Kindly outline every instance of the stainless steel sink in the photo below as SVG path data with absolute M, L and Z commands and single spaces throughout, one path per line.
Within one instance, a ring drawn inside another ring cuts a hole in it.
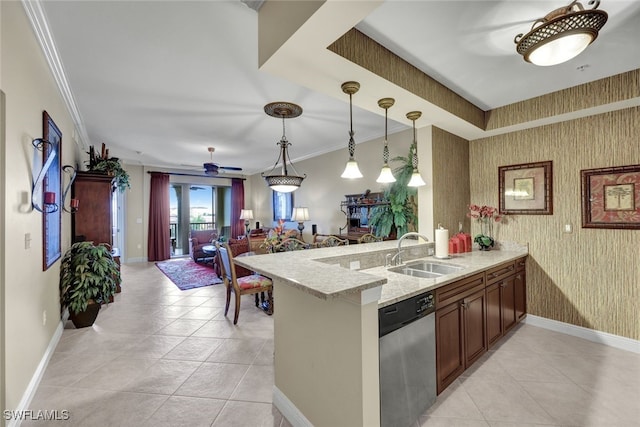
M 426 278 L 437 278 L 443 275 L 440 273 L 436 273 L 410 268 L 406 266 L 399 266 L 397 267 L 389 268 L 389 271 L 396 273 L 407 275 L 415 277 Z
M 417 261 L 405 265 L 389 268 L 389 271 L 410 276 L 424 278 L 436 278 L 448 274 L 454 273 L 466 267 L 457 265 L 436 263 L 429 261 Z
M 429 261 L 417 261 L 406 264 L 405 267 L 412 269 L 417 270 L 439 274 L 441 275 L 454 273 L 464 268 L 465 267 L 457 265 L 451 264 L 447 264 L 437 263 Z

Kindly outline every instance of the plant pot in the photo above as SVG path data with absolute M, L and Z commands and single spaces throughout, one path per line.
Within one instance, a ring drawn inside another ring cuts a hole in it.
M 92 303 L 87 305 L 87 309 L 83 312 L 75 313 L 69 308 L 69 318 L 73 323 L 76 328 L 81 328 L 88 327 L 92 326 L 96 319 L 101 306 L 96 303 Z

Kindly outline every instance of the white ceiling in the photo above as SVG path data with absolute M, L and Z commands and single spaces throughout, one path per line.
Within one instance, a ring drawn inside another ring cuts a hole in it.
M 305 109 L 301 117 L 286 121 L 286 133 L 294 161 L 346 147 L 348 139 L 348 97 L 339 90 L 341 82 L 355 78 L 348 74 L 334 79 L 336 90 L 330 94 L 296 84 L 295 67 L 291 66 L 291 79 L 276 76 L 258 69 L 258 13 L 238 0 L 224 1 L 45 1 L 41 3 L 81 119 L 80 135 L 89 135 L 85 144 L 97 145 L 105 142 L 111 153 L 125 162 L 160 167 L 195 167 L 210 159 L 206 147 L 215 146 L 214 161 L 222 165 L 242 167 L 247 175 L 271 168 L 277 157 L 277 143 L 282 133 L 282 122 L 263 113 L 263 105 L 275 101 L 292 101 Z M 484 110 L 640 68 L 640 1 L 604 0 L 599 8 L 608 11 L 610 19 L 593 45 L 572 61 L 553 67 L 537 67 L 527 63 L 515 52 L 514 35 L 528 32 L 533 21 L 565 3 L 541 1 L 413 1 L 387 0 L 357 25 L 358 29 Z M 384 131 L 384 111 L 376 105 L 354 106 L 354 125 L 357 143 L 381 136 Z M 389 134 L 407 128 L 411 123 L 396 114 L 397 121 L 390 121 Z M 395 97 L 395 93 L 381 93 L 379 97 Z M 354 94 L 354 104 L 358 104 L 359 94 Z M 285 68 L 279 75 L 288 76 Z

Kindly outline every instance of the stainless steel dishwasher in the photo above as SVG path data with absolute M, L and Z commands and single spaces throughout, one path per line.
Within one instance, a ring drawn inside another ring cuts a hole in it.
M 433 292 L 427 292 L 379 309 L 379 336 L 380 394 L 381 427 L 407 427 L 413 425 L 420 415 L 435 402 L 436 396 L 435 329 L 435 310 Z

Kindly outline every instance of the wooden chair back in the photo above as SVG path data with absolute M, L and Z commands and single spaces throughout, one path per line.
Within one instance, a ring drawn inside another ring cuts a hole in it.
M 359 244 L 366 243 L 379 242 L 383 241 L 382 237 L 375 236 L 375 235 L 371 233 L 367 233 L 358 238 L 358 242 Z

